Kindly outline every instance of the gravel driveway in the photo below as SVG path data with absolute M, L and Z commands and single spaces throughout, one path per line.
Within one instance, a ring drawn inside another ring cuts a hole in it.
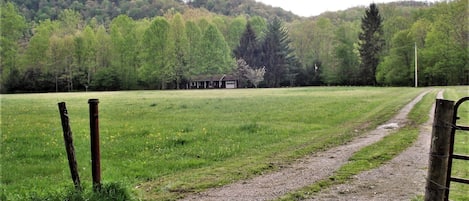
M 287 193 L 308 185 L 332 175 L 334 171 L 343 166 L 355 152 L 368 145 L 375 143 L 394 130 L 404 126 L 407 121 L 407 115 L 416 103 L 429 91 L 422 93 L 400 110 L 397 115 L 384 124 L 346 144 L 300 159 L 288 166 L 277 171 L 259 176 L 249 180 L 244 180 L 218 188 L 210 189 L 204 192 L 191 195 L 182 200 L 193 200 L 216 201 L 220 200 L 229 201 L 238 201 L 273 200 Z M 425 179 L 430 141 L 432 116 L 429 121 L 422 126 L 418 141 L 411 147 L 392 160 L 379 168 L 364 172 L 358 175 L 349 183 L 331 187 L 322 191 L 314 200 L 408 200 L 424 192 Z

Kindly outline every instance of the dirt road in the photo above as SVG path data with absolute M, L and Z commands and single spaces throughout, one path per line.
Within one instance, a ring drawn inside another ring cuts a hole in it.
M 425 187 L 430 147 L 431 133 L 434 107 L 429 114 L 430 118 L 426 123 L 420 126 L 420 132 L 418 140 L 412 146 L 384 165 L 376 169 L 364 172 L 358 175 L 349 183 L 333 187 L 322 192 L 312 200 L 361 200 L 365 201 L 374 200 L 378 201 L 393 200 L 410 200 L 418 195 L 423 195 L 425 191 Z M 442 91 L 437 94 L 437 98 L 443 98 Z
M 353 153 L 368 145 L 375 143 L 394 130 L 404 126 L 407 121 L 407 115 L 416 103 L 420 101 L 427 91 L 418 96 L 399 111 L 397 115 L 381 126 L 344 145 L 300 159 L 288 167 L 283 168 L 279 171 L 259 176 L 249 180 L 244 180 L 218 188 L 210 189 L 205 192 L 199 193 L 189 196 L 182 200 L 201 200 L 208 201 L 212 200 L 237 201 L 273 200 L 287 193 L 308 185 L 333 174 L 333 172 L 346 163 Z M 422 187 L 425 178 L 428 147 L 428 126 L 425 126 L 423 131 L 415 145 L 385 165 L 377 169 L 362 173 L 355 178 L 351 183 L 332 187 L 319 194 L 315 200 L 405 200 L 407 195 L 423 192 Z M 407 183 L 410 187 L 405 186 L 400 183 Z

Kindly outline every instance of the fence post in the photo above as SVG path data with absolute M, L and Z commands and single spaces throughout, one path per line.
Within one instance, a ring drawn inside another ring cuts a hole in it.
M 99 127 L 98 106 L 99 100 L 97 99 L 89 99 L 88 101 L 89 105 L 90 117 L 90 128 L 91 150 L 92 172 L 93 184 L 93 188 L 95 191 L 99 191 L 101 187 L 101 179 L 100 158 L 99 135 Z
M 433 123 L 431 143 L 430 151 L 428 175 L 425 194 L 425 201 L 440 201 L 444 200 L 446 189 L 446 185 L 448 162 L 451 132 L 453 119 L 454 101 L 438 99 L 436 101 L 435 113 Z
M 63 130 L 63 134 L 65 146 L 67 154 L 68 161 L 72 179 L 76 190 L 81 190 L 81 186 L 80 181 L 77 164 L 73 142 L 72 132 L 70 127 L 69 120 L 68 112 L 66 108 L 66 103 L 61 101 L 58 105 Z

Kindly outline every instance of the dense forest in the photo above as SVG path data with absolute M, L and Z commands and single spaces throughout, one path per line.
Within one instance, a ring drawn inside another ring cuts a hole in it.
M 410 1 L 405 1 L 366 7 L 358 7 L 336 12 L 327 12 L 315 17 L 306 18 L 250 0 L 134 0 L 130 1 L 114 0 L 38 0 L 7 1 L 1 0 L 0 80 L 2 93 L 64 91 L 146 89 L 181 89 L 193 76 L 207 75 L 230 74 L 239 76 L 243 87 L 265 87 L 331 85 L 414 86 L 414 70 L 415 46 L 418 50 L 418 86 L 447 85 L 469 85 L 469 12 L 467 0 L 457 0 L 432 4 Z M 248 79 L 246 72 L 260 72 L 265 69 L 262 79 Z M 369 23 L 375 24 L 376 32 L 368 33 Z

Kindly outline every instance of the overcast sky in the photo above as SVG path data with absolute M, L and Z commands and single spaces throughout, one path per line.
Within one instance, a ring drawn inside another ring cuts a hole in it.
M 397 1 L 399 0 L 326 0 L 322 1 L 314 0 L 255 0 L 258 2 L 262 2 L 265 4 L 283 8 L 284 10 L 291 11 L 296 14 L 304 17 L 315 16 L 327 11 L 332 11 L 345 10 L 345 9 L 357 6 L 368 6 L 372 3 L 383 3 Z M 425 0 L 419 0 L 422 1 L 427 1 Z

